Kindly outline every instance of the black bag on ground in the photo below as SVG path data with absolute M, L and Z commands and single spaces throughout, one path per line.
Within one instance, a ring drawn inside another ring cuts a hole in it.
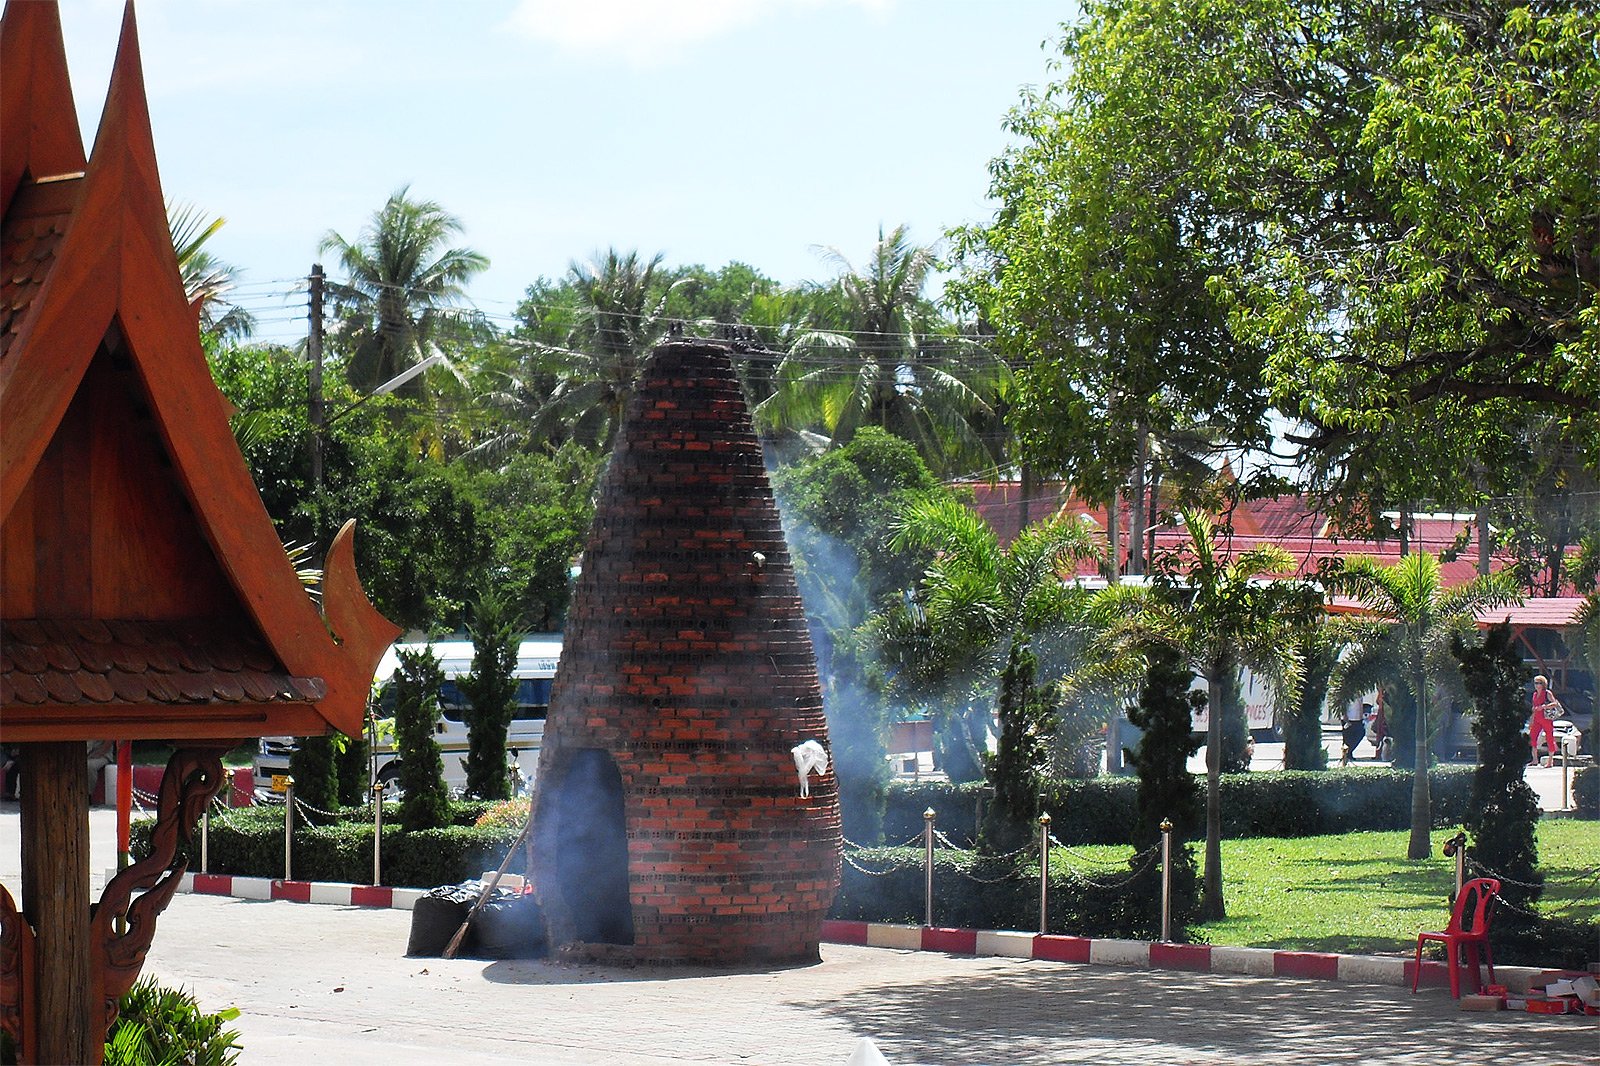
M 437 887 L 415 901 L 412 911 L 412 920 L 406 955 L 411 956 L 439 957 L 465 919 L 482 888 L 478 882 L 466 882 L 459 885 Z M 471 954 L 472 931 L 470 928 L 458 954 Z
M 516 893 L 497 893 L 488 899 L 473 919 L 470 933 L 471 949 L 463 948 L 462 954 L 489 959 L 514 959 L 539 957 L 546 953 L 545 931 L 541 909 L 533 896 Z

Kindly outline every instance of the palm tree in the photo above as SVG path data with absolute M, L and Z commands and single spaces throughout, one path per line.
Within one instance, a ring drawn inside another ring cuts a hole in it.
M 1097 609 L 1112 621 L 1103 643 L 1110 657 L 1122 658 L 1127 648 L 1157 644 L 1177 650 L 1206 684 L 1208 715 L 1206 754 L 1207 776 L 1206 837 L 1202 915 L 1208 920 L 1226 917 L 1222 891 L 1220 783 L 1224 689 L 1242 665 L 1269 681 L 1282 708 L 1299 698 L 1301 668 L 1294 634 L 1308 606 L 1303 586 L 1257 580 L 1259 576 L 1293 572 L 1295 559 L 1278 546 L 1261 547 L 1230 556 L 1223 551 L 1215 524 L 1205 513 L 1186 509 L 1180 514 L 1190 539 L 1188 547 L 1158 562 L 1149 586 L 1114 586 L 1106 591 Z
M 1348 559 L 1336 584 L 1355 598 L 1369 614 L 1348 624 L 1349 652 L 1336 669 L 1331 695 L 1335 705 L 1372 688 L 1376 679 L 1396 675 L 1409 692 L 1414 708 L 1415 752 L 1408 859 L 1427 859 L 1430 849 L 1431 800 L 1429 786 L 1429 743 L 1441 717 L 1434 714 L 1434 691 L 1441 686 L 1461 689 L 1459 669 L 1449 650 L 1450 634 L 1471 628 L 1476 612 L 1517 602 L 1520 598 L 1512 581 L 1505 572 L 1480 577 L 1465 585 L 1446 589 L 1441 582 L 1439 559 L 1427 553 L 1414 553 L 1387 567 L 1367 556 Z
M 203 246 L 225 225 L 225 219 L 218 217 L 208 220 L 195 205 L 168 203 L 167 208 L 169 227 L 187 299 L 198 315 L 201 331 L 228 340 L 244 340 L 254 331 L 255 321 L 247 311 L 225 298 L 233 286 L 234 268 L 211 254 Z
M 774 374 L 774 393 L 755 407 L 756 420 L 768 428 L 821 429 L 837 444 L 845 443 L 861 425 L 876 424 L 915 444 L 930 468 L 942 473 L 961 466 L 991 466 L 997 459 L 971 419 L 994 416 L 996 402 L 1009 390 L 1010 372 L 987 348 L 945 324 L 922 292 L 936 263 L 932 249 L 911 244 L 904 225 L 885 236 L 881 228 L 866 269 L 858 272 L 837 249 L 826 249 L 826 258 L 842 270 L 838 280 L 818 293 L 813 328 L 797 333 Z
M 1028 653 L 1039 675 L 1059 677 L 1065 669 L 1060 633 L 1087 593 L 1063 581 L 1081 560 L 1099 558 L 1105 550 L 1095 534 L 1078 522 L 1051 519 L 1028 527 L 1007 547 L 1001 547 L 994 529 L 973 510 L 952 497 L 919 498 L 900 513 L 891 547 L 897 550 L 931 549 L 937 556 L 925 574 L 915 601 L 896 610 L 884 625 L 887 640 L 906 669 L 905 683 L 913 690 L 958 701 L 958 737 L 967 750 L 955 752 L 973 769 L 981 768 L 984 738 L 1003 672 Z
M 444 329 L 453 321 L 450 310 L 464 295 L 464 285 L 488 267 L 488 258 L 468 248 L 446 246 L 463 229 L 461 222 L 435 202 L 408 199 L 409 187 L 403 187 L 391 195 L 352 243 L 332 230 L 321 240 L 319 251 L 336 253 L 347 279 L 327 286 L 337 319 L 336 338 L 347 354 L 346 377 L 352 386 L 364 394 L 439 351 L 438 342 Z M 420 376 L 396 391 L 417 399 L 426 394 Z
M 536 343 L 536 368 L 555 377 L 555 386 L 535 415 L 534 432 L 556 432 L 608 448 L 651 351 L 668 333 L 667 301 L 673 289 L 687 279 L 669 282 L 660 270 L 661 254 L 643 261 L 636 251 L 622 255 L 614 248 L 590 261 L 570 264 L 568 282 L 576 293 L 575 321 L 563 346 Z

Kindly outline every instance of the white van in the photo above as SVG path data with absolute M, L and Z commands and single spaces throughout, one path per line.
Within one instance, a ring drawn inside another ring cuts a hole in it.
M 536 772 L 551 690 L 562 647 L 561 634 L 537 634 L 520 641 L 515 675 L 519 682 L 514 715 L 507 731 L 507 759 L 518 767 L 515 784 L 530 789 Z M 473 644 L 465 640 L 441 640 L 431 645 L 445 679 L 439 691 L 440 714 L 435 724 L 435 739 L 441 751 L 446 786 L 459 795 L 466 787 L 465 765 L 469 736 L 464 714 L 467 704 L 457 684 L 459 678 L 472 672 Z M 289 772 L 289 756 L 295 746 L 293 737 L 264 737 L 260 741 L 253 768 L 259 783 Z M 397 670 L 399 651 L 419 652 L 428 647 L 427 643 L 392 644 L 381 658 L 374 678 L 375 716 L 380 719 L 392 716 L 392 698 L 386 695 L 388 683 Z M 372 747 L 372 778 L 395 787 L 401 766 L 391 735 Z

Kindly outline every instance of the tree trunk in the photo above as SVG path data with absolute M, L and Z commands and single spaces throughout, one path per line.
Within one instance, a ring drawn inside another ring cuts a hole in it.
M 1430 757 L 1429 742 L 1427 683 L 1425 675 L 1418 673 L 1412 681 L 1416 691 L 1414 733 L 1416 749 L 1414 759 L 1410 837 L 1408 842 L 1407 859 L 1427 859 L 1431 851 L 1431 806 L 1429 772 Z
M 1205 855 L 1201 909 L 1203 919 L 1208 921 L 1221 919 L 1226 916 L 1222 887 L 1222 870 L 1220 846 L 1221 820 L 1220 796 L 1222 696 L 1219 664 L 1213 663 L 1207 677 L 1208 701 L 1208 717 L 1206 755 L 1207 786 Z
M 1147 509 L 1147 524 L 1146 543 L 1144 547 L 1144 569 L 1147 573 L 1154 563 L 1156 540 L 1156 529 L 1158 518 L 1161 477 L 1158 472 L 1152 472 L 1149 483 L 1149 501 Z
M 1112 583 L 1117 583 L 1122 571 L 1120 552 L 1121 504 L 1122 495 L 1120 489 L 1114 489 L 1108 510 L 1107 527 L 1110 559 L 1109 576 Z
M 1480 502 L 1477 510 L 1476 521 L 1478 529 L 1478 550 L 1477 573 L 1481 576 L 1487 576 L 1491 573 L 1492 549 L 1489 525 L 1489 516 L 1488 501 Z
M 1031 498 L 1034 486 L 1033 469 L 1031 465 L 1025 462 L 1020 465 L 1020 490 L 1021 498 L 1019 502 L 1019 531 L 1027 528 L 1030 523 L 1030 512 Z
M 1130 497 L 1130 526 L 1128 540 L 1128 573 L 1137 575 L 1145 572 L 1142 563 L 1144 530 L 1147 523 L 1146 504 L 1146 449 L 1144 428 L 1140 425 Z

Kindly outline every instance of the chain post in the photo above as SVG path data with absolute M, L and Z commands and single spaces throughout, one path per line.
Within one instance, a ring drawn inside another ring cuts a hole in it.
M 924 810 L 925 827 L 924 834 L 925 866 L 925 927 L 933 927 L 933 879 L 934 857 L 934 827 L 936 813 L 931 807 Z
M 381 885 L 381 844 L 382 822 L 382 807 L 386 782 L 379 781 L 370 786 L 373 796 L 374 818 L 373 875 L 372 884 L 376 886 Z
M 1455 889 L 1456 897 L 1460 897 L 1465 881 L 1465 871 L 1467 846 L 1464 841 L 1455 849 Z
M 1040 874 L 1039 918 L 1039 930 L 1041 935 L 1047 934 L 1049 872 L 1050 858 L 1050 830 L 1051 818 L 1048 813 L 1042 813 L 1038 819 L 1040 830 L 1039 840 L 1041 869 Z
M 208 802 L 202 812 L 200 830 L 200 873 L 209 874 L 209 825 L 211 804 Z
M 292 776 L 286 778 L 285 801 L 284 846 L 284 881 L 292 880 L 292 841 L 293 815 L 295 802 L 294 789 L 294 780 Z
M 1164 818 L 1159 826 L 1162 836 L 1161 926 L 1161 942 L 1171 942 L 1171 877 L 1172 873 L 1171 854 L 1171 837 L 1173 826 L 1170 819 Z
M 1565 811 L 1570 809 L 1569 796 L 1569 765 L 1567 745 L 1564 741 L 1561 745 L 1562 779 L 1562 798 L 1561 809 Z

